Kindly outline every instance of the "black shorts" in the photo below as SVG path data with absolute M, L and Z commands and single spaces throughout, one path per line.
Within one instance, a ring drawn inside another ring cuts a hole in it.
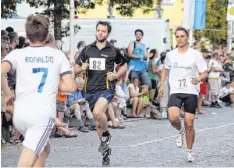
M 231 103 L 230 94 L 227 95 L 221 98 L 219 98 L 222 102 L 227 103 Z
M 179 108 L 181 108 L 182 104 L 184 104 L 184 111 L 189 113 L 194 114 L 196 113 L 196 111 L 198 100 L 198 96 L 194 94 L 177 93 L 173 94 L 171 94 L 169 99 L 168 108 L 175 106 Z
M 115 92 L 111 90 L 102 90 L 104 91 L 100 91 L 94 92 L 84 93 L 84 97 L 89 103 L 90 110 L 93 111 L 94 108 L 97 101 L 100 97 L 105 98 L 107 100 L 108 104 L 111 102 L 115 95 Z

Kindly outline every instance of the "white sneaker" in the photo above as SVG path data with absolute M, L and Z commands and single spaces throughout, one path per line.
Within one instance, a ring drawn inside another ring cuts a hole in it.
M 188 162 L 192 162 L 196 159 L 192 156 L 192 152 L 188 152 L 187 150 L 187 156 Z
M 178 148 L 181 148 L 183 146 L 184 136 L 184 129 L 182 126 L 181 131 L 180 130 L 176 138 L 176 144 Z

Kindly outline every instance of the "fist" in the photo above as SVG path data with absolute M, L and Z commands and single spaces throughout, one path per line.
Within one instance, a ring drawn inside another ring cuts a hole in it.
M 107 75 L 107 77 L 109 81 L 113 81 L 113 80 L 117 79 L 116 74 L 112 72 L 108 72 Z

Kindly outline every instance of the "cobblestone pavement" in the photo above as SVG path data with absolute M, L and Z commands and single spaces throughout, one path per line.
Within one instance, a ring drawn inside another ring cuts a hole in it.
M 197 115 L 197 119 L 195 120 L 196 134 L 196 138 L 194 146 L 194 154 L 196 161 L 192 163 L 187 163 L 186 147 L 180 148 L 180 149 L 176 147 L 175 140 L 176 131 L 171 126 L 167 120 L 137 120 L 125 122 L 126 128 L 123 130 L 110 130 L 113 136 L 111 144 L 113 151 L 111 158 L 111 166 L 120 167 L 164 167 L 162 166 L 169 167 L 200 167 L 205 166 L 214 167 L 234 167 L 234 108 L 212 109 L 206 108 L 207 113 L 203 115 Z M 97 167 L 101 167 L 101 155 L 96 151 L 99 144 L 99 140 L 94 131 L 87 134 L 80 133 L 78 138 L 67 139 L 63 138 L 57 139 L 52 139 L 52 150 L 47 162 L 46 166 L 61 167 L 78 167 L 82 166 Z M 13 167 L 17 166 L 17 162 L 21 147 L 9 146 L 6 148 L 2 149 L 2 166 L 8 166 Z

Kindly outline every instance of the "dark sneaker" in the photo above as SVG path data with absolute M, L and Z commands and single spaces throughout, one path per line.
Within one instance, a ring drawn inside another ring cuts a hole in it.
M 216 106 L 216 105 L 213 101 L 210 106 L 211 108 L 215 108 Z
M 79 127 L 78 130 L 84 133 L 88 133 L 89 131 L 89 129 L 85 127 Z
M 107 136 L 104 136 L 100 137 L 101 144 L 100 145 L 98 149 L 99 152 L 103 154 L 109 147 L 109 144 L 111 140 L 111 135 Z
M 110 164 L 110 159 L 109 155 L 111 155 L 111 148 L 107 148 L 106 152 L 105 150 L 102 155 L 103 155 L 102 164 L 104 166 L 109 166 Z
M 215 104 L 216 109 L 217 108 L 222 108 L 222 107 L 217 101 Z
M 96 131 L 96 129 L 97 131 L 96 126 L 92 126 L 88 129 L 91 131 Z

